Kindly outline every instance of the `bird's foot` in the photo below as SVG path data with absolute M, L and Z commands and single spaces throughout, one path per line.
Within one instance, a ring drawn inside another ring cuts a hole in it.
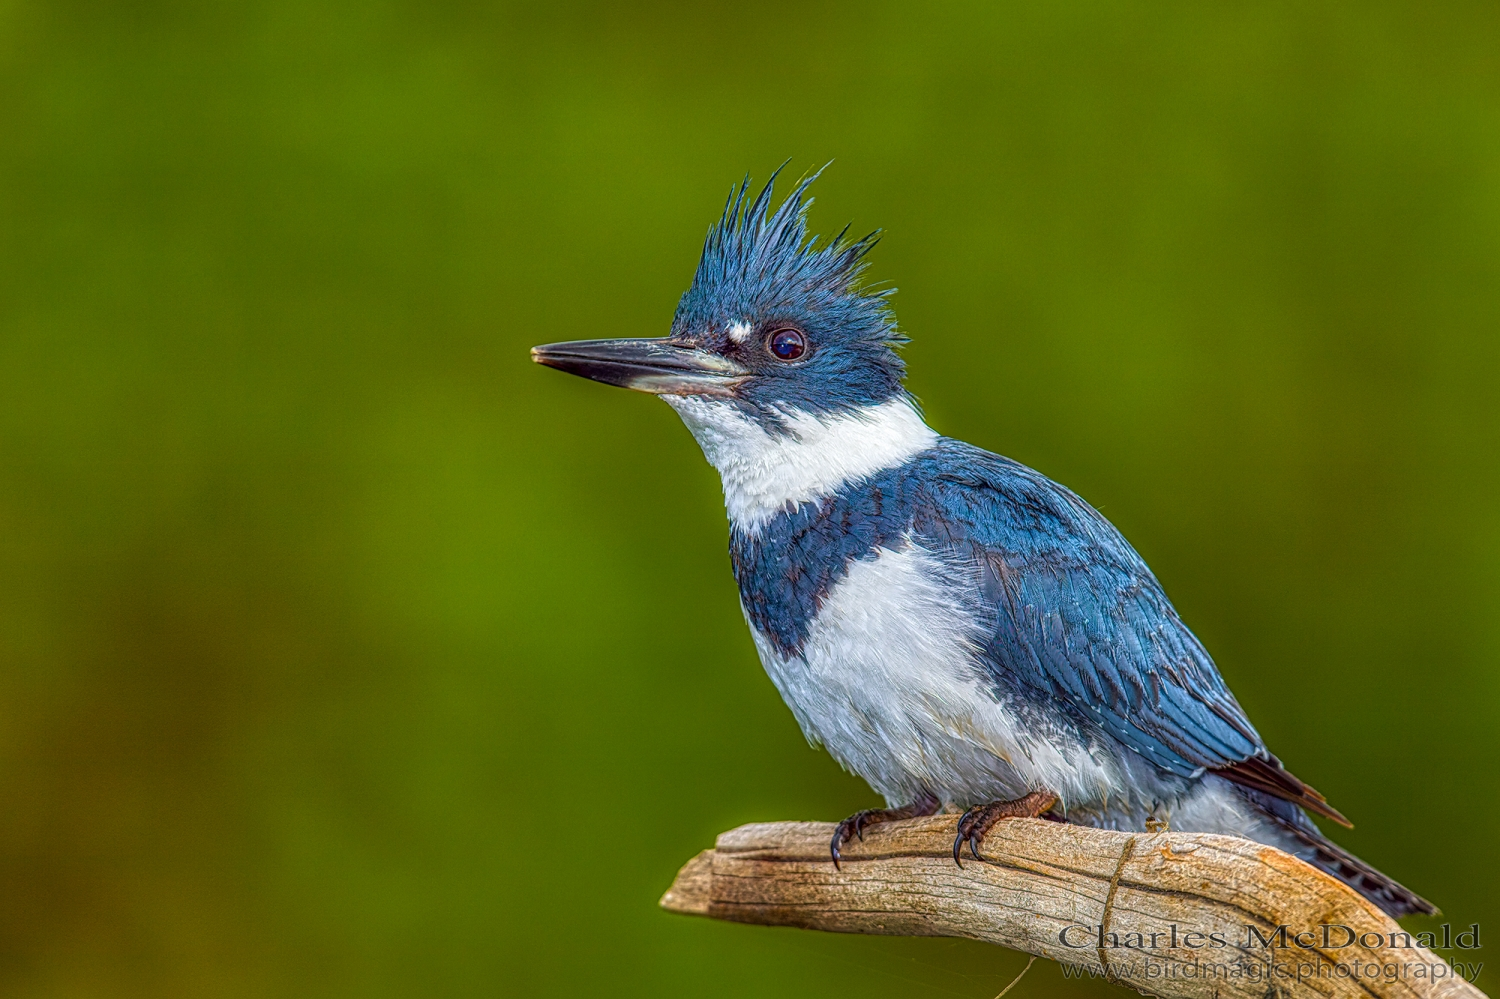
M 1060 800 L 1057 795 L 1048 791 L 1034 791 L 1016 800 L 995 802 L 970 808 L 960 818 L 953 847 L 953 859 L 961 866 L 960 854 L 962 846 L 967 842 L 974 860 L 984 860 L 979 852 L 979 847 L 988 831 L 1003 818 L 1043 818 L 1065 821 L 1046 813 Z
M 940 800 L 924 789 L 913 803 L 901 807 L 886 809 L 871 809 L 857 812 L 839 823 L 835 830 L 830 846 L 831 858 L 838 870 L 841 858 L 841 847 L 857 837 L 862 841 L 862 833 L 866 827 L 887 822 L 935 814 L 941 806 Z

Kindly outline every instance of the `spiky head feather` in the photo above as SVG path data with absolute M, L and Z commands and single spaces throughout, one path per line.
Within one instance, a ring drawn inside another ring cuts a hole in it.
M 866 256 L 879 240 L 879 230 L 857 239 L 848 238 L 848 227 L 826 242 L 808 234 L 807 214 L 814 200 L 805 193 L 822 170 L 804 176 L 774 211 L 771 207 L 778 170 L 752 199 L 750 177 L 732 189 L 721 218 L 710 228 L 692 285 L 682 296 L 672 326 L 673 336 L 719 336 L 738 324 L 762 332 L 782 323 L 794 324 L 809 334 L 819 355 L 801 380 L 796 394 L 831 391 L 830 408 L 845 408 L 900 393 L 906 369 L 896 349 L 907 340 L 898 330 L 888 298 L 895 290 L 861 285 Z M 789 389 L 785 379 L 773 379 Z

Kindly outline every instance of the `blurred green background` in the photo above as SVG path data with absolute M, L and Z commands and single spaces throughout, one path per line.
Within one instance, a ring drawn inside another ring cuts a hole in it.
M 836 160 L 816 188 L 815 227 L 886 228 L 871 276 L 895 282 L 915 388 L 937 429 L 1023 460 L 1075 488 L 1118 524 L 1149 560 L 1274 749 L 1359 824 L 1339 840 L 1437 902 L 1455 924 L 1500 919 L 1494 836 L 1500 763 L 1500 11 L 1494 4 L 1154 3 L 528 5 L 364 2 L 49 4 L 9 0 L 0 4 L 0 986 L 5 996 L 992 995 L 1021 967 L 1018 955 L 973 943 L 824 936 L 668 917 L 655 904 L 679 865 L 721 830 L 751 820 L 842 817 L 874 797 L 804 740 L 755 659 L 728 569 L 718 480 L 667 406 L 531 366 L 529 345 L 571 338 L 662 334 L 732 181 Z M 1109 994 L 1040 964 L 1012 995 Z

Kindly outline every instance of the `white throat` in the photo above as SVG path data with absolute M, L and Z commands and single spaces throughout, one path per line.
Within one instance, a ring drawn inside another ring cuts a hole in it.
M 698 442 L 708 460 L 721 474 L 729 519 L 742 531 L 754 534 L 773 517 L 804 502 L 832 494 L 844 485 L 905 462 L 939 440 L 904 396 L 844 414 L 821 417 L 795 408 L 780 412 L 790 433 L 770 434 L 730 403 L 705 397 L 662 396 L 679 414 Z

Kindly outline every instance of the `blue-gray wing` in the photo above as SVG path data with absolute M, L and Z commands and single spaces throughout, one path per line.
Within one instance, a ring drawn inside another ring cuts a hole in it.
M 923 540 L 980 567 L 985 607 L 993 614 L 993 628 L 982 658 L 1001 680 L 1051 694 L 1160 768 L 1189 778 L 1209 770 L 1251 789 L 1287 800 L 1346 825 L 1350 823 L 1315 790 L 1287 771 L 1267 749 L 1198 640 L 1182 622 L 1144 561 L 1106 519 L 1075 494 L 1025 466 L 956 441 L 943 441 L 925 478 L 925 500 L 916 504 L 913 528 Z
M 965 445 L 945 442 L 942 469 L 928 479 L 928 500 L 914 525 L 920 535 L 981 567 L 985 601 L 994 616 L 991 640 L 983 655 L 988 665 L 1007 681 L 1046 691 L 1164 770 L 1187 777 L 1268 757 L 1263 742 L 1222 679 L 1209 655 L 1180 619 L 1145 563 L 1111 524 L 1079 497 L 1029 468 Z

